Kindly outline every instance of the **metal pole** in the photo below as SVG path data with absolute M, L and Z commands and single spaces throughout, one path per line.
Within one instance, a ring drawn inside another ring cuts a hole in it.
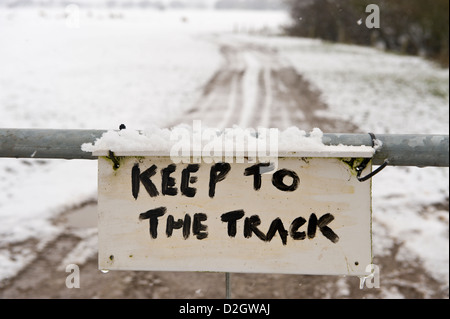
M 103 130 L 77 130 L 55 129 L 0 129 L 0 157 L 27 158 L 44 158 L 67 159 L 97 159 L 89 153 L 80 150 L 83 143 L 94 143 L 97 138 L 100 138 L 105 131 Z
M 375 134 L 376 138 L 382 142 L 382 146 L 377 151 L 373 159 L 373 165 L 382 165 L 385 159 L 389 159 L 389 165 L 396 166 L 412 166 L 425 167 L 430 166 L 445 167 L 449 167 L 449 135 L 404 134 Z M 323 143 L 327 145 L 337 145 L 341 144 L 346 145 L 372 145 L 372 139 L 369 134 L 324 134 L 323 139 Z
M 230 283 L 231 285 L 230 279 L 231 281 L 231 274 L 228 272 L 225 273 L 226 279 L 226 299 L 231 299 L 231 287 Z
M 49 158 L 72 159 L 96 159 L 97 157 L 81 150 L 81 144 L 86 143 L 94 143 L 96 139 L 101 137 L 105 130 L 76 130 L 54 129 L 0 129 L 0 157 L 25 158 Z M 389 165 L 396 166 L 413 166 L 424 167 L 428 166 L 449 167 L 449 135 L 403 134 L 376 134 L 376 138 L 381 141 L 382 145 L 375 154 L 373 160 L 373 165 L 381 165 L 385 159 L 389 159 Z M 322 141 L 326 145 L 372 145 L 372 140 L 370 134 L 345 134 L 325 133 Z

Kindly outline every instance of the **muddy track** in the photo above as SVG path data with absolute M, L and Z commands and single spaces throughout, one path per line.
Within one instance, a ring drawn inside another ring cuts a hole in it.
M 280 57 L 274 49 L 252 44 L 228 42 L 220 44 L 224 64 L 205 85 L 200 99 L 193 108 L 180 118 L 178 123 L 192 124 L 192 120 L 202 120 L 202 125 L 211 127 L 226 128 L 235 124 L 244 127 L 276 127 L 282 129 L 294 125 L 306 131 L 318 126 L 323 132 L 358 132 L 358 127 L 351 123 L 326 116 L 327 105 L 322 101 L 320 94 L 296 70 Z M 21 246 L 38 252 L 36 258 L 15 277 L 0 283 L 0 298 L 225 298 L 225 274 L 219 273 L 111 271 L 105 275 L 97 269 L 96 240 L 96 205 L 89 201 L 84 207 L 85 218 L 89 223 L 82 225 L 67 220 L 65 213 L 54 223 L 66 226 L 61 234 L 40 247 L 37 242 L 31 241 Z M 232 298 L 380 298 L 400 295 L 405 298 L 448 298 L 448 289 L 431 277 L 414 256 L 409 259 L 396 257 L 402 244 L 394 239 L 393 244 L 383 257 L 375 256 L 374 263 L 380 267 L 381 289 L 359 289 L 359 279 L 354 277 L 318 276 L 265 274 L 232 274 Z M 67 275 L 64 264 L 74 263 L 80 266 L 80 288 L 66 288 Z M 80 260 L 73 252 L 78 249 L 87 251 L 86 259 Z M 77 210 L 66 214 L 79 214 Z
M 355 132 L 358 128 L 350 122 L 328 118 L 323 116 L 327 106 L 322 100 L 319 92 L 312 87 L 296 70 L 280 57 L 275 49 L 246 43 L 228 43 L 220 45 L 220 50 L 223 56 L 223 65 L 212 77 L 205 86 L 200 100 L 186 115 L 180 118 L 178 123 L 192 123 L 192 120 L 201 120 L 204 126 L 222 129 L 237 125 L 243 128 L 272 127 L 282 129 L 292 126 L 296 126 L 306 131 L 318 127 L 325 132 Z

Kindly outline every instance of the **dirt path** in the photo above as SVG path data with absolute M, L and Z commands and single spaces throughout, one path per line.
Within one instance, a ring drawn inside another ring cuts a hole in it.
M 294 125 L 306 131 L 319 127 L 325 132 L 355 132 L 358 128 L 349 122 L 332 119 L 324 116 L 327 107 L 322 101 L 319 93 L 291 66 L 279 56 L 275 49 L 248 43 L 220 43 L 220 49 L 224 59 L 223 66 L 219 69 L 205 86 L 200 101 L 186 115 L 179 119 L 179 122 L 190 123 L 194 120 L 202 120 L 202 125 L 219 129 L 230 128 L 235 124 L 243 128 L 272 127 L 283 129 Z
M 11 251 L 26 248 L 39 251 L 37 257 L 15 277 L 0 283 L 0 298 L 225 298 L 225 274 L 217 273 L 112 271 L 104 275 L 97 269 L 96 232 L 96 205 L 94 200 L 61 215 L 54 223 L 64 226 L 64 231 L 41 247 L 39 243 L 30 241 L 11 247 Z M 295 125 L 307 131 L 319 126 L 324 132 L 356 132 L 359 128 L 352 123 L 329 118 L 326 114 L 327 106 L 321 101 L 320 94 L 298 73 L 272 49 L 247 43 L 219 43 L 224 59 L 223 65 L 205 86 L 200 101 L 179 122 L 190 123 L 194 120 L 202 120 L 202 125 L 221 128 L 231 127 L 235 124 L 245 127 L 277 127 L 281 129 Z M 413 257 L 409 259 L 396 257 L 402 243 L 393 239 L 394 243 L 386 257 L 375 257 L 374 263 L 380 267 L 380 289 L 359 289 L 359 277 L 316 276 L 267 274 L 232 274 L 232 298 L 380 298 L 393 297 L 416 298 L 448 298 L 448 290 L 427 274 L 420 262 Z M 65 267 L 72 262 L 80 267 L 80 288 L 67 289 Z

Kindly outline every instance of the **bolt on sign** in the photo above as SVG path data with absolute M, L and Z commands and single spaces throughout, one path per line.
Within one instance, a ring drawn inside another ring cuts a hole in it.
M 372 263 L 371 228 L 371 181 L 358 182 L 355 169 L 363 159 L 372 156 L 372 152 L 362 151 L 350 154 L 345 152 L 328 157 L 322 152 L 305 157 L 298 153 L 278 158 L 277 163 L 263 162 L 242 163 L 222 162 L 188 164 L 184 163 L 174 163 L 169 156 L 100 156 L 98 160 L 99 170 L 98 192 L 99 236 L 99 268 L 107 270 L 192 271 L 350 275 L 361 276 L 368 275 L 365 268 Z M 371 169 L 370 162 L 362 174 L 367 174 Z

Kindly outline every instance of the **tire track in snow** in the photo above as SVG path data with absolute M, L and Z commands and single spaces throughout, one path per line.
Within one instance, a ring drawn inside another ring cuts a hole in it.
M 353 132 L 357 130 L 356 126 L 349 122 L 338 119 L 331 119 L 321 115 L 320 111 L 326 110 L 327 106 L 322 101 L 319 93 L 290 65 L 280 57 L 275 49 L 249 43 L 233 42 L 220 44 L 224 62 L 220 68 L 207 83 L 200 99 L 192 109 L 179 119 L 174 125 L 180 123 L 191 124 L 193 120 L 201 120 L 203 126 L 221 129 L 237 125 L 242 128 L 273 127 L 284 129 L 290 126 L 296 126 L 306 131 L 310 131 L 315 127 L 319 127 L 325 132 L 335 132 L 340 131 Z

